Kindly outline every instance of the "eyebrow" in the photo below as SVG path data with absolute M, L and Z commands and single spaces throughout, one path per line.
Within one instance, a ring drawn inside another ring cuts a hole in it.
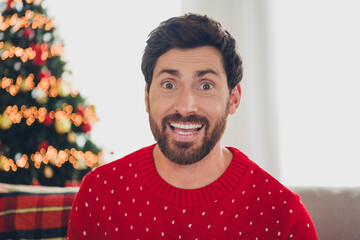
M 207 69 L 205 70 L 197 71 L 195 75 L 197 77 L 201 77 L 207 74 L 212 74 L 218 76 L 218 73 L 211 69 Z
M 157 75 L 158 76 L 164 73 L 166 73 L 174 76 L 179 77 L 180 75 L 179 71 L 171 69 L 164 69 L 160 71 Z
M 197 77 L 201 77 L 207 74 L 213 74 L 217 76 L 218 76 L 218 73 L 211 69 L 204 69 L 206 70 L 201 70 L 196 72 L 195 75 Z M 157 75 L 158 76 L 164 73 L 165 73 L 178 77 L 181 75 L 179 71 L 178 70 L 170 69 L 164 69 L 160 71 Z

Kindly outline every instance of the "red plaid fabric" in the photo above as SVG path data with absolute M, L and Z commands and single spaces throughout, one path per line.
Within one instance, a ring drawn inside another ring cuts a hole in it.
M 78 190 L 78 187 L 67 187 L 63 188 L 53 187 L 29 186 L 24 186 L 4 184 L 0 184 L 0 239 L 65 239 L 69 216 L 73 200 Z

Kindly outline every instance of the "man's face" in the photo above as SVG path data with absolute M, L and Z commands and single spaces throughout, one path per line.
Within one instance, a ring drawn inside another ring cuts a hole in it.
M 150 127 L 162 153 L 170 160 L 179 164 L 191 164 L 199 161 L 209 154 L 214 147 L 219 141 L 225 129 L 228 114 L 232 114 L 236 111 L 240 98 L 240 87 L 234 88 L 230 95 L 226 75 L 223 65 L 221 53 L 213 47 L 206 46 L 192 49 L 172 49 L 159 57 L 154 69 L 152 82 L 150 88 L 149 93 L 146 92 L 146 104 L 149 115 Z

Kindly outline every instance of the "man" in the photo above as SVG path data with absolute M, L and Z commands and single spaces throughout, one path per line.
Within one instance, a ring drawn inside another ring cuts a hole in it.
M 228 115 L 235 113 L 239 105 L 241 94 L 240 81 L 242 77 L 242 62 L 236 48 L 235 40 L 219 23 L 207 17 L 194 14 L 188 14 L 183 16 L 172 18 L 160 24 L 150 35 L 143 55 L 142 68 L 146 81 L 145 100 L 151 129 L 157 143 L 139 150 L 121 159 L 99 167 L 86 176 L 74 202 L 69 222 L 67 239 L 299 239 L 303 240 L 317 239 L 313 223 L 298 195 L 293 193 L 264 171 L 237 149 L 222 146 L 220 141 L 225 128 Z

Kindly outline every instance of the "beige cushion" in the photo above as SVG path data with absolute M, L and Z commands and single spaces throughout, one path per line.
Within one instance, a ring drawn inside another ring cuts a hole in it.
M 290 187 L 292 190 L 300 195 L 315 225 L 319 240 L 360 240 L 360 187 L 352 188 L 338 188 L 316 187 Z

